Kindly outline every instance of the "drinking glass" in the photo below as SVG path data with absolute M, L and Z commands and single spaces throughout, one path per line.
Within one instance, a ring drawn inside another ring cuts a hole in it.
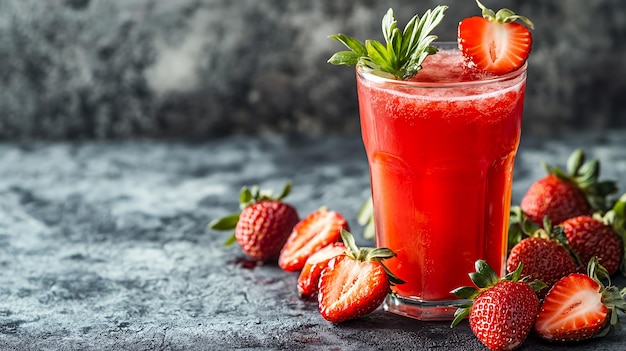
M 391 248 L 398 256 L 384 261 L 388 268 L 407 283 L 394 286 L 382 306 L 388 311 L 423 320 L 451 320 L 457 304 L 464 302 L 450 293 L 454 288 L 473 285 L 467 274 L 473 271 L 475 260 L 484 259 L 498 274 L 504 274 L 507 245 L 507 236 L 514 162 L 520 138 L 523 105 L 526 81 L 526 65 L 516 71 L 500 76 L 488 76 L 465 66 L 455 42 L 438 44 L 440 52 L 426 59 L 423 70 L 426 81 L 403 81 L 381 77 L 362 65 L 357 65 L 357 85 L 362 136 L 369 164 L 376 231 L 376 246 Z

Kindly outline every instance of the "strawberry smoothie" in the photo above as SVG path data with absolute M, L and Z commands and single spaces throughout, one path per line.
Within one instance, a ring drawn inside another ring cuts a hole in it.
M 398 256 L 384 262 L 405 284 L 394 286 L 384 306 L 389 311 L 424 320 L 451 319 L 455 309 L 452 305 L 458 301 L 449 291 L 461 286 L 473 285 L 466 272 L 473 272 L 475 260 L 484 259 L 499 275 L 504 273 L 514 159 L 519 145 L 526 74 L 526 66 L 505 75 L 493 76 L 467 66 L 454 43 L 442 46 L 438 53 L 427 58 L 418 74 L 407 82 L 382 78 L 361 65 L 356 69 L 362 136 L 369 161 L 376 228 L 377 246 L 391 248 Z

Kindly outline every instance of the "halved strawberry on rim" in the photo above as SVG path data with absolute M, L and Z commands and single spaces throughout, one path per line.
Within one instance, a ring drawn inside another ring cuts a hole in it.
M 480 69 L 499 75 L 511 72 L 522 67 L 528 58 L 532 44 L 532 36 L 529 29 L 534 29 L 534 24 L 528 18 L 518 15 L 506 8 L 500 9 L 497 13 L 475 0 L 482 12 L 482 17 L 477 16 L 464 19 L 458 25 L 458 45 L 464 56 Z M 520 20 L 523 24 L 515 21 Z

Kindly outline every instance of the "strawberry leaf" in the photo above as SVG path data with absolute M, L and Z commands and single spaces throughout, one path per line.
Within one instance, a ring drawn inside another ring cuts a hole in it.
M 257 185 L 253 185 L 250 189 L 251 196 L 253 200 L 258 200 L 260 197 L 260 193 L 261 191 L 259 186 Z
M 379 263 L 384 270 L 391 285 L 404 284 L 405 282 L 390 271 L 381 261 L 390 258 L 397 256 L 390 248 L 369 248 L 371 247 L 359 248 L 356 244 L 353 235 L 345 229 L 341 229 L 341 237 L 343 242 L 347 249 L 346 255 L 352 259 L 359 261 L 374 261 Z
M 574 174 L 575 178 L 582 188 L 587 188 L 595 183 L 599 176 L 600 169 L 598 160 L 595 159 L 583 164 L 579 169 L 579 173 Z
M 284 187 L 282 191 L 282 192 L 274 199 L 279 201 L 281 200 L 288 196 L 291 190 L 291 183 L 289 182 L 287 182 Z
M 249 188 L 247 186 L 243 186 L 240 192 L 239 201 L 239 206 L 241 210 L 243 210 L 248 207 L 258 202 L 266 200 L 272 200 L 281 201 L 290 194 L 291 188 L 291 183 L 287 182 L 278 196 L 273 196 L 273 191 L 270 189 L 260 189 L 259 185 L 254 185 Z
M 461 298 L 471 300 L 475 298 L 479 293 L 480 291 L 474 287 L 466 286 L 464 287 L 457 288 L 451 291 L 451 293 Z
M 493 285 L 498 282 L 499 278 L 493 269 L 489 266 L 485 260 L 477 260 L 475 263 L 476 272 L 470 273 L 470 277 L 476 284 L 480 288 L 484 288 L 489 287 Z M 482 284 L 480 285 L 476 282 L 472 276 L 476 277 L 476 279 Z
M 619 329 L 621 327 L 619 318 L 617 314 L 618 309 L 619 310 L 626 313 L 626 299 L 625 301 L 626 288 L 620 291 L 618 287 L 612 285 L 609 273 L 599 262 L 600 261 L 598 257 L 593 257 L 589 262 L 587 268 L 587 275 L 597 282 L 601 287 L 600 291 L 602 295 L 602 303 L 606 306 L 609 311 L 609 323 L 598 333 L 593 337 L 601 337 L 606 335 L 611 329 L 615 328 Z
M 381 262 L 380 263 L 387 275 L 389 281 L 392 286 L 394 285 L 405 284 L 406 282 L 398 277 L 385 265 Z
M 357 258 L 359 254 L 359 249 L 352 234 L 346 230 L 342 228 L 341 233 L 341 237 L 344 244 L 348 250 L 348 254 L 353 258 Z
M 222 217 L 223 218 L 218 218 L 212 221 L 208 224 L 208 228 L 210 229 L 223 231 L 224 230 L 231 230 L 235 228 L 239 219 L 240 215 L 239 213 L 235 213 Z
M 508 250 L 512 249 L 516 244 L 525 238 L 531 236 L 541 228 L 538 224 L 528 218 L 526 214 L 523 211 L 520 206 L 512 206 L 510 210 L 510 215 L 508 235 Z
M 585 159 L 585 157 L 584 153 L 582 149 L 577 149 L 568 157 L 566 169 L 569 174 L 577 174 L 580 168 L 583 164 Z
M 480 1 L 476 0 L 477 5 L 478 5 L 482 12 L 482 15 L 484 18 L 497 23 L 510 23 L 519 20 L 525 23 L 529 28 L 533 29 L 534 25 L 531 20 L 526 17 L 515 14 L 512 10 L 505 8 L 500 9 L 497 13 L 492 10 L 485 7 Z
M 233 244 L 237 241 L 236 236 L 234 233 L 224 242 L 223 246 L 229 246 Z
M 543 281 L 539 280 L 535 280 L 529 283 L 529 284 L 533 291 L 538 292 L 543 289 L 547 287 L 547 286 Z
M 392 250 L 388 248 L 383 248 L 367 249 L 360 249 L 362 250 L 366 250 L 367 254 L 366 254 L 365 258 L 371 260 L 378 260 L 390 258 L 395 257 L 396 255 Z
M 220 231 L 233 230 L 236 226 L 240 217 L 240 213 L 235 213 L 219 218 L 215 219 L 208 224 L 208 229 Z M 224 242 L 223 246 L 229 246 L 236 242 L 236 237 L 233 231 L 231 236 Z
M 604 281 L 608 281 L 608 285 L 607 283 L 606 286 L 611 286 L 610 280 L 610 276 L 608 272 L 605 267 L 600 264 L 600 260 L 596 255 L 588 262 L 587 271 L 587 275 L 595 280 L 604 288 L 605 286 Z
M 588 202 L 594 210 L 598 210 L 604 213 L 609 210 L 611 206 L 608 202 L 608 196 L 618 191 L 617 184 L 614 180 L 603 181 L 599 181 L 600 169 L 600 164 L 599 160 L 595 159 L 585 162 L 585 155 L 583 149 L 576 149 L 568 158 L 566 172 L 556 167 L 541 163 L 549 174 L 554 174 L 559 178 L 566 181 L 573 182 L 584 194 Z
M 253 201 L 253 195 L 249 188 L 245 186 L 244 186 L 240 192 L 239 202 L 240 204 L 240 209 L 242 210 L 249 206 Z
M 511 272 L 510 272 L 503 277 L 502 280 L 506 280 L 515 282 L 522 281 L 529 278 L 529 276 L 527 276 L 521 279 L 520 280 L 523 268 L 523 264 L 521 261 L 515 271 Z
M 622 260 L 620 266 L 620 270 L 622 274 L 626 276 L 626 194 L 624 194 L 613 206 L 605 215 L 602 219 L 606 224 L 611 225 L 615 232 L 621 237 L 624 247 Z
M 472 307 L 465 307 L 463 308 L 459 308 L 455 311 L 454 316 L 454 318 L 451 324 L 451 328 L 457 325 L 466 317 L 470 314 L 471 308 Z
M 562 245 L 567 246 L 569 245 L 569 240 L 568 240 L 563 227 L 562 226 L 558 226 L 554 228 L 552 232 L 552 236 Z

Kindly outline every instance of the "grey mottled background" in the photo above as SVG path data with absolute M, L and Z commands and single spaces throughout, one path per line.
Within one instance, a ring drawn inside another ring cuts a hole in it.
M 340 45 L 325 37 L 341 31 L 361 39 L 380 38 L 380 19 L 388 7 L 393 7 L 402 26 L 414 14 L 439 4 L 450 5 L 444 24 L 436 31 L 444 41 L 454 39 L 457 22 L 465 16 L 480 14 L 473 1 L 449 1 L 255 0 L 0 0 L 0 139 L 91 139 L 140 137 L 209 139 L 230 134 L 323 133 L 328 131 L 357 132 L 359 128 L 353 72 L 347 68 L 330 66 L 324 62 Z M 509 7 L 533 19 L 536 25 L 534 46 L 531 58 L 524 128 L 527 133 L 549 134 L 556 129 L 602 130 L 625 126 L 626 67 L 623 63 L 626 51 L 626 4 L 623 0 L 513 1 L 484 0 L 492 8 Z

